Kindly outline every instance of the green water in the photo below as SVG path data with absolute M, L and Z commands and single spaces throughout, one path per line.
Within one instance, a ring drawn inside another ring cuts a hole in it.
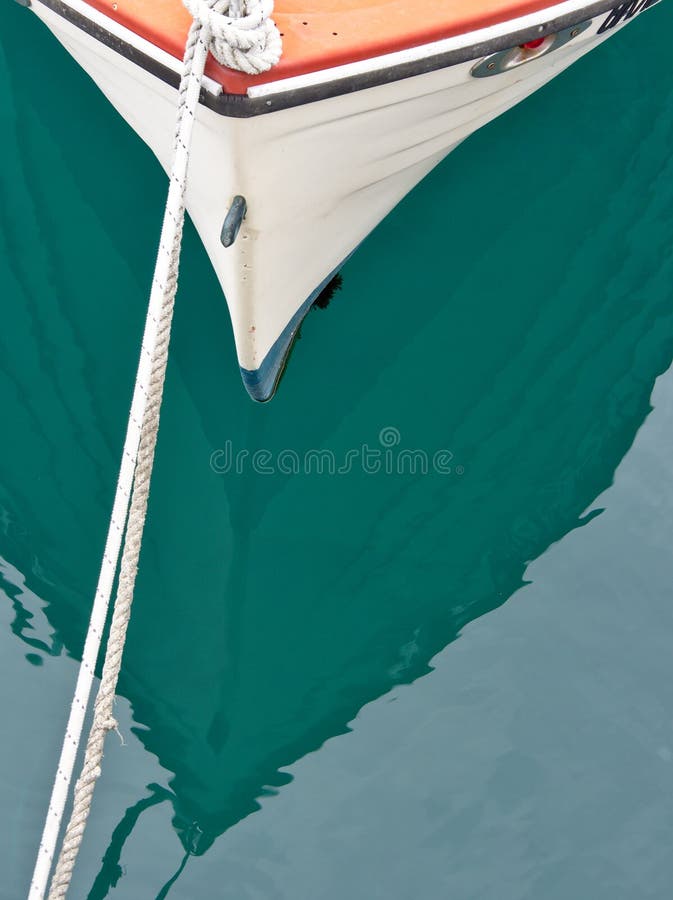
M 673 4 L 664 2 L 530 100 L 462 145 L 370 238 L 344 270 L 344 285 L 327 311 L 311 313 L 276 400 L 264 407 L 252 405 L 240 384 L 225 304 L 192 227 L 186 229 L 183 271 L 146 540 L 117 710 L 124 747 L 113 733 L 73 887 L 73 898 L 210 898 L 538 900 L 636 900 L 668 897 L 673 876 L 673 692 L 671 688 L 673 481 L 673 258 L 673 92 L 670 59 Z M 74 681 L 110 509 L 164 195 L 165 179 L 151 155 L 35 18 L 11 2 L 0 7 L 0 406 L 3 430 L 0 445 L 0 898 L 25 897 Z M 400 442 L 390 450 L 444 451 L 444 471 L 362 465 L 332 476 L 305 467 L 305 452 L 325 449 L 339 464 L 353 448 L 379 448 L 382 430 Z M 228 449 L 303 461 L 299 474 L 260 473 L 242 459 L 238 473 L 213 471 Z

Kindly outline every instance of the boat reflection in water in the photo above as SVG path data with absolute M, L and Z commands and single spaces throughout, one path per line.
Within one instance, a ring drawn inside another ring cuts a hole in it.
M 175 777 L 127 814 L 115 833 L 99 886 L 112 881 L 122 843 L 147 805 L 170 798 L 185 851 L 198 854 L 289 778 L 282 769 L 345 730 L 364 704 L 428 672 L 431 660 L 466 624 L 505 602 L 524 582 L 526 563 L 585 520 L 582 513 L 608 484 L 647 414 L 653 381 L 669 364 L 673 347 L 668 230 L 659 212 L 673 201 L 673 183 L 663 154 L 673 135 L 641 145 L 640 164 L 631 165 L 629 137 L 661 102 L 660 132 L 672 122 L 670 98 L 651 99 L 608 46 L 592 61 L 631 104 L 623 141 L 594 124 L 590 106 L 576 103 L 576 128 L 566 141 L 545 147 L 545 167 L 534 167 L 538 150 L 516 135 L 517 124 L 537 114 L 538 128 L 554 127 L 548 100 L 581 96 L 582 68 L 471 142 L 416 191 L 346 267 L 343 288 L 327 313 L 311 316 L 296 351 L 304 356 L 272 406 L 257 408 L 244 399 L 228 361 L 226 310 L 193 231 L 186 234 L 186 254 L 148 528 L 120 692 L 131 701 L 141 741 Z M 65 122 L 36 116 L 30 95 L 51 86 L 20 66 L 22 50 L 1 39 L 0 95 L 17 113 L 1 156 L 8 207 L 21 212 L 21 239 L 14 223 L 2 224 L 2 236 L 12 247 L 13 300 L 5 306 L 6 332 L 15 336 L 3 355 L 0 392 L 12 436 L 0 449 L 5 530 L 1 550 L 49 603 L 46 613 L 57 636 L 52 652 L 80 653 L 114 486 L 164 180 L 139 142 L 124 130 L 72 66 L 70 95 L 92 125 L 87 147 L 74 143 L 62 157 L 57 144 L 68 139 Z M 452 451 L 451 473 L 371 474 L 354 465 L 348 475 L 215 472 L 211 454 L 226 444 L 271 455 L 328 448 L 338 460 L 364 443 L 374 446 L 385 426 L 396 428 L 402 447 Z M 93 159 L 125 159 L 126 184 L 89 180 Z M 34 657 L 51 650 L 35 641 L 17 600 L 16 632 Z M 504 130 L 514 144 L 496 168 L 483 165 Z M 34 38 L 47 64 L 60 53 L 45 34 Z M 634 208 L 631 232 L 621 231 L 620 203 Z M 476 187 L 484 198 L 500 197 L 491 213 L 473 198 Z M 35 146 L 50 166 L 23 161 Z M 662 171 L 657 197 L 649 180 Z

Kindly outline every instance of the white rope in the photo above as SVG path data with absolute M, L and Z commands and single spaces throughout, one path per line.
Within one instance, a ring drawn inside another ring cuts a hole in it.
M 118 587 L 101 680 L 81 771 L 75 787 L 73 805 L 49 891 L 49 900 L 66 897 L 89 813 L 96 781 L 100 775 L 106 732 L 116 727 L 113 707 L 132 602 L 147 507 L 167 361 L 184 217 L 184 204 L 192 131 L 199 100 L 201 82 L 217 16 L 212 16 L 210 6 L 238 10 L 244 15 L 242 28 L 249 36 L 247 52 L 242 37 L 235 45 L 236 62 L 248 53 L 255 73 L 269 68 L 280 58 L 280 37 L 274 24 L 267 19 L 273 8 L 272 0 L 231 0 L 201 0 L 187 39 L 177 114 L 173 165 L 140 356 L 117 487 L 101 568 L 75 691 L 29 893 L 29 900 L 43 900 L 55 853 L 90 696 L 123 537 L 124 542 Z M 260 10 L 268 14 L 256 27 L 247 21 L 259 21 Z M 226 19 L 226 29 L 230 28 L 232 19 Z M 190 10 L 192 0 L 183 0 Z M 225 35 L 225 25 L 218 34 Z
M 208 0 L 182 0 L 195 20 L 202 22 L 212 35 L 210 49 L 218 61 L 224 65 L 252 75 L 267 71 L 280 60 L 282 49 L 281 35 L 271 17 L 273 10 L 273 0 L 217 0 L 213 3 Z

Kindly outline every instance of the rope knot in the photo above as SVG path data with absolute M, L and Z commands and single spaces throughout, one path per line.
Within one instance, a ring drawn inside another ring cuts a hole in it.
M 282 43 L 279 30 L 271 18 L 274 4 L 273 0 L 182 0 L 185 6 L 196 22 L 200 23 L 208 34 L 210 49 L 216 59 L 224 66 L 253 75 L 267 71 L 279 62 L 282 51 Z

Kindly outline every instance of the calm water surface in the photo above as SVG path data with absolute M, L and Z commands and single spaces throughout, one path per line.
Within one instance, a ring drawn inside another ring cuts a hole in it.
M 671 685 L 673 480 L 673 83 L 669 65 L 673 4 L 663 3 L 532 99 L 464 144 L 378 229 L 344 270 L 344 286 L 328 311 L 311 313 L 276 401 L 265 407 L 252 406 L 239 381 L 225 304 L 193 229 L 189 228 L 147 535 L 118 705 L 123 744 L 112 734 L 72 897 L 297 900 L 455 898 L 459 900 L 663 900 L 673 884 L 673 689 Z M 25 897 L 80 654 L 110 507 L 164 196 L 164 178 L 150 154 L 34 17 L 10 2 L 0 7 L 0 406 L 3 430 L 0 451 L 0 898 Z M 451 451 L 451 473 L 370 474 L 357 464 L 347 475 L 216 473 L 209 462 L 216 450 L 328 450 L 338 458 L 365 444 L 377 448 L 383 428 L 402 448 Z

